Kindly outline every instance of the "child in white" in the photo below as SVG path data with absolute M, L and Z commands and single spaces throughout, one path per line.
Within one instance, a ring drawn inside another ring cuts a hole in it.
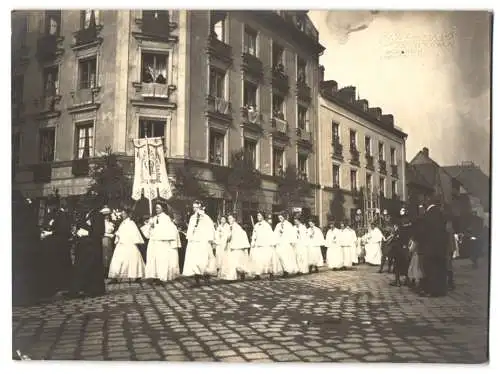
M 276 247 L 276 251 L 280 264 L 280 266 L 285 274 L 296 274 L 298 271 L 296 251 L 297 237 L 297 232 L 289 221 L 285 219 L 284 213 L 278 215 L 279 222 L 276 226 L 274 231 L 275 233 L 277 242 Z
M 313 270 L 317 272 L 319 271 L 319 267 L 323 266 L 323 256 L 321 251 L 321 247 L 325 245 L 325 239 L 323 233 L 320 228 L 316 226 L 314 220 L 310 219 L 308 222 L 309 227 L 307 232 L 308 242 L 308 264 L 311 272 Z
M 249 270 L 249 262 L 248 249 L 251 247 L 246 233 L 240 225 L 236 221 L 233 215 L 228 215 L 228 221 L 230 229 L 230 234 L 225 256 L 222 262 L 220 277 L 225 280 L 236 280 L 239 278 L 244 279 L 245 275 Z
M 298 270 L 299 273 L 307 273 L 309 270 L 309 265 L 308 256 L 309 248 L 308 250 L 309 239 L 307 229 L 302 223 L 299 218 L 295 218 L 294 221 L 295 224 L 294 227 L 296 231 L 297 238 L 296 251 Z
M 327 264 L 328 268 L 336 270 L 340 270 L 344 265 L 344 255 L 343 250 L 340 244 L 340 236 L 341 232 L 332 222 L 326 236 L 327 256 Z

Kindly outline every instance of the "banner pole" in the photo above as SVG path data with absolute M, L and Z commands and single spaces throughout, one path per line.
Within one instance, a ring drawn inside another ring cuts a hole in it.
M 147 136 L 145 137 L 146 141 L 146 148 L 147 166 L 148 176 L 147 180 L 148 196 L 149 208 L 150 218 L 152 215 L 152 207 L 151 190 L 150 183 L 151 177 L 150 166 L 149 147 L 149 140 Z

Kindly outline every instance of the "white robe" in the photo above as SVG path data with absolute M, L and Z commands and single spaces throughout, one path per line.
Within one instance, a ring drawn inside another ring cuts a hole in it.
M 250 248 L 250 244 L 246 233 L 238 223 L 234 222 L 233 224 L 229 225 L 230 229 L 229 241 L 227 247 L 226 253 L 222 260 L 220 275 L 220 278 L 226 280 L 238 280 L 238 273 L 249 273 L 249 263 L 248 248 Z
M 339 235 L 339 243 L 342 249 L 343 255 L 343 267 L 352 267 L 354 260 L 355 248 L 355 233 L 351 230 L 348 228 L 344 228 Z M 354 233 L 354 237 L 353 238 L 353 233 Z
M 309 247 L 308 249 L 309 242 L 308 231 L 304 224 L 300 224 L 294 227 L 297 237 L 297 241 L 296 250 L 298 270 L 301 273 L 307 273 L 309 270 L 309 261 L 308 257 L 309 253 Z
M 141 235 L 135 223 L 129 218 L 127 218 L 121 222 L 115 234 L 115 240 L 117 244 L 112 256 L 109 269 L 108 278 L 119 279 L 134 279 L 143 278 L 145 274 L 145 265 L 137 245 L 144 243 Z
M 359 246 L 359 242 L 357 236 L 356 231 L 351 228 L 349 228 L 350 233 L 351 237 L 351 258 L 352 264 L 357 264 L 359 260 L 358 261 Z
M 180 274 L 178 249 L 180 246 L 180 240 L 179 233 L 177 228 L 169 216 L 162 212 L 158 215 L 150 219 L 149 224 L 150 228 L 149 233 L 149 240 L 147 249 L 146 278 L 153 279 L 158 279 L 162 281 L 167 281 L 177 278 Z
M 321 247 L 325 245 L 325 240 L 322 230 L 316 226 L 314 226 L 307 229 L 308 245 L 308 266 L 315 266 L 319 267 L 323 266 L 324 261 L 323 256 L 321 251 Z
M 251 273 L 255 275 L 270 274 L 276 274 L 280 272 L 279 263 L 275 248 L 276 242 L 275 235 L 270 224 L 264 220 L 256 223 L 253 229 L 250 253 L 250 259 Z
M 382 252 L 381 248 L 384 237 L 381 231 L 376 227 L 371 230 L 365 237 L 365 250 L 366 252 L 365 261 L 370 264 L 375 265 L 381 265 Z
M 215 253 L 216 261 L 216 266 L 220 271 L 221 267 L 223 258 L 224 257 L 230 234 L 230 229 L 229 224 L 225 223 L 227 224 L 217 226 L 215 237 L 216 249 L 216 255 Z
M 296 230 L 288 220 L 277 224 L 274 231 L 277 239 L 276 252 L 279 260 L 280 266 L 283 270 L 289 274 L 294 274 L 298 272 L 297 257 L 296 253 L 297 235 Z
M 340 245 L 340 238 L 341 230 L 337 228 L 333 228 L 335 229 L 330 229 L 327 233 L 326 237 L 327 255 L 327 264 L 328 268 L 333 269 L 341 269 L 344 265 L 344 255 L 342 247 Z
M 215 275 L 217 271 L 216 266 L 216 260 L 213 252 L 212 243 L 215 243 L 215 227 L 213 222 L 210 217 L 203 212 L 193 214 L 190 218 L 187 233 L 188 246 L 187 244 L 183 273 L 184 276 L 203 275 Z

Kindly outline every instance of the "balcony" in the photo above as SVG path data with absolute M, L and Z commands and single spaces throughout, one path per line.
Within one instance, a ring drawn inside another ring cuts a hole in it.
M 373 155 L 367 154 L 366 155 L 366 168 L 374 171 L 375 167 L 374 166 L 374 159 Z
M 213 96 L 207 96 L 207 109 L 206 114 L 211 118 L 226 122 L 232 122 L 232 110 L 231 103 L 225 99 Z
M 337 138 L 332 144 L 333 150 L 333 152 L 332 157 L 337 160 L 342 161 L 343 159 L 343 146 Z
M 286 120 L 273 117 L 271 119 L 272 133 L 273 139 L 282 140 L 280 141 L 288 142 L 289 140 L 289 126 L 287 121 Z
M 166 108 L 175 107 L 175 104 L 171 102 L 171 98 L 172 92 L 176 90 L 176 86 L 160 83 L 135 82 L 132 84 L 136 91 L 135 99 L 132 99 L 132 103 L 136 105 L 151 106 L 161 108 Z
M 386 161 L 381 159 L 379 159 L 379 172 L 382 174 L 387 174 L 387 168 Z
M 277 92 L 285 95 L 288 93 L 289 89 L 288 77 L 284 72 L 283 65 L 279 64 L 279 65 L 273 68 L 272 77 L 272 84 L 273 90 L 277 91 Z
M 93 25 L 83 29 L 79 30 L 74 33 L 74 43 L 72 47 L 75 50 L 81 49 L 90 46 L 96 45 L 102 43 L 103 39 L 98 35 L 102 29 L 102 25 Z
M 57 94 L 46 94 L 40 98 L 38 102 L 39 111 L 39 117 L 46 118 L 52 118 L 57 117 L 61 115 L 61 111 L 59 107 L 60 99 L 61 101 L 61 96 Z
M 33 181 L 36 183 L 49 183 L 51 182 L 52 170 L 52 165 L 49 163 L 41 163 L 33 166 Z
M 232 47 L 224 42 L 218 39 L 214 36 L 209 36 L 207 46 L 207 51 L 210 56 L 218 59 L 224 62 L 228 63 L 232 63 Z
M 177 28 L 177 24 L 170 22 L 168 11 L 143 11 L 142 18 L 137 18 L 134 22 L 139 26 L 141 31 L 132 33 L 135 38 L 141 40 L 172 42 L 177 42 L 179 37 L 172 35 L 172 31 Z
M 68 109 L 69 113 L 75 113 L 88 110 L 96 110 L 100 107 L 100 103 L 98 99 L 98 96 L 100 89 L 98 86 L 93 88 L 86 88 L 71 92 L 71 103 Z
M 89 175 L 90 168 L 89 165 L 89 159 L 87 158 L 84 158 L 80 159 L 76 159 L 72 161 L 72 172 L 73 176 L 78 177 L 85 177 Z
M 273 176 L 281 178 L 284 177 L 285 174 L 283 166 L 280 165 L 280 166 L 275 167 L 273 170 Z
M 242 127 L 254 132 L 258 132 L 258 133 L 262 132 L 262 114 L 258 111 L 253 110 L 246 107 L 241 107 L 242 122 Z
M 311 101 L 311 88 L 304 82 L 297 82 L 297 96 L 299 100 L 307 102 Z
M 65 38 L 55 35 L 46 34 L 42 36 L 38 39 L 37 46 L 37 56 L 41 63 L 50 62 L 54 60 L 58 57 L 63 54 L 64 50 L 62 47 L 62 43 Z
M 247 53 L 243 53 L 242 58 L 243 59 L 242 66 L 242 71 L 250 75 L 260 79 L 263 75 L 263 65 L 261 60 L 257 57 L 251 54 Z
M 353 148 L 351 148 L 350 151 L 351 158 L 350 159 L 350 163 L 353 165 L 360 166 L 360 153 L 357 149 Z
M 312 136 L 312 132 L 305 130 L 307 129 L 301 128 L 297 128 L 296 131 L 297 138 L 297 142 L 305 146 L 310 147 L 312 146 L 313 141 Z
M 397 178 L 398 178 L 398 166 L 396 165 L 391 165 L 391 173 L 392 177 Z

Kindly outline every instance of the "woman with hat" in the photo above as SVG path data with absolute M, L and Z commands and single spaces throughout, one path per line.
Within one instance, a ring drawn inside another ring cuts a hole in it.
M 103 260 L 104 270 L 106 275 L 108 274 L 111 260 L 113 255 L 114 243 L 114 236 L 115 226 L 111 219 L 111 210 L 106 204 L 99 212 L 104 216 L 105 232 L 102 240 L 103 254 Z

